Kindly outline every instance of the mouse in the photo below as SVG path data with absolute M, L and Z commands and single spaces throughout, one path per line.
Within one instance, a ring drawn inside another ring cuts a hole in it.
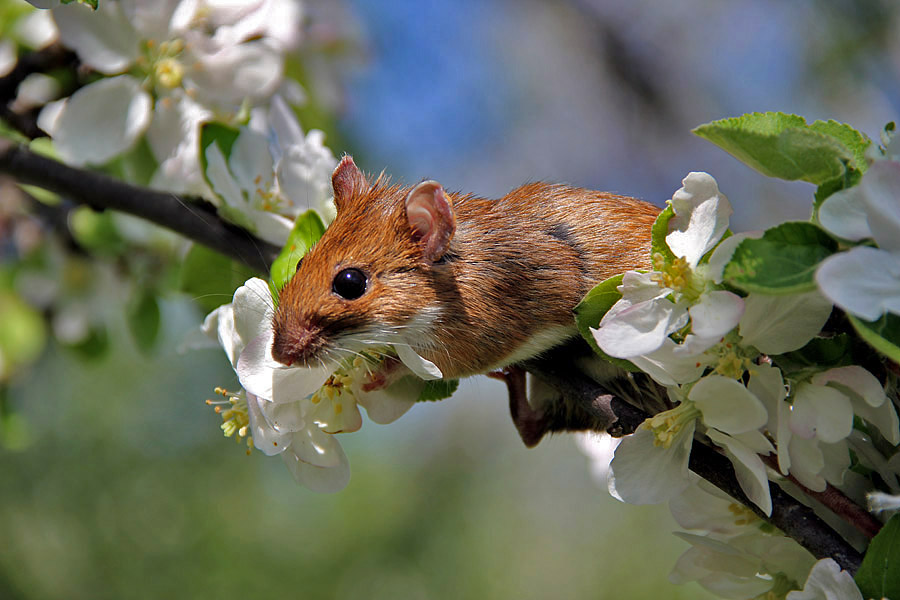
M 280 290 L 273 318 L 273 358 L 288 366 L 338 362 L 358 352 L 375 351 L 388 345 L 410 349 L 437 367 L 442 378 L 453 379 L 494 372 L 522 362 L 578 336 L 572 310 L 592 287 L 610 277 L 631 269 L 650 269 L 651 228 L 661 209 L 653 204 L 634 198 L 559 184 L 534 182 L 518 187 L 497 200 L 446 190 L 438 181 L 428 180 L 409 186 L 394 183 L 383 173 L 373 180 L 358 168 L 351 156 L 345 155 L 332 174 L 336 218 L 298 264 L 295 273 Z

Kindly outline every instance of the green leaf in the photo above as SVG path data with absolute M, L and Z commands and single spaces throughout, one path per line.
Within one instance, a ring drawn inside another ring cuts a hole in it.
M 829 338 L 818 337 L 814 338 L 803 348 L 776 357 L 776 361 L 783 370 L 794 371 L 811 367 L 815 367 L 819 369 L 826 369 L 853 364 L 853 338 L 844 332 Z
M 668 225 L 671 218 L 675 216 L 674 210 L 671 205 L 667 205 L 665 209 L 660 213 L 651 229 L 651 256 L 660 253 L 668 264 L 674 261 L 675 257 L 669 248 L 666 242 L 666 237 L 668 234 Z
M 287 283 L 296 271 L 298 262 L 321 237 L 325 231 L 325 226 L 318 214 L 312 210 L 308 210 L 297 218 L 285 245 L 273 263 L 270 274 L 270 284 L 273 296 L 277 300 L 279 292 Z
M 451 379 L 445 380 L 430 380 L 425 382 L 425 386 L 417 400 L 418 402 L 433 401 L 437 401 L 451 397 L 458 387 L 459 383 L 458 379 Z
M 850 152 L 852 156 L 852 163 L 853 167 L 863 173 L 868 169 L 868 162 L 865 156 L 866 149 L 871 145 L 871 140 L 865 135 L 846 124 L 841 123 L 834 120 L 826 121 L 814 121 L 809 127 L 814 131 L 827 135 L 840 141 Z
M 849 166 L 861 170 L 865 169 L 864 150 L 872 142 L 848 126 L 832 121 L 824 122 L 818 121 L 809 126 L 801 116 L 774 112 L 746 114 L 740 117 L 719 120 L 697 127 L 693 133 L 716 144 L 746 164 L 768 176 L 791 180 L 802 180 L 818 185 L 843 175 Z
M 74 238 L 84 247 L 99 254 L 110 255 L 118 255 L 125 249 L 125 241 L 121 236 L 110 212 L 98 212 L 86 206 L 79 206 L 72 211 L 69 218 L 69 226 Z
M 44 320 L 40 313 L 26 303 L 16 294 L 0 289 L 0 358 L 0 383 L 16 368 L 30 364 L 39 357 L 46 343 L 47 333 Z
M 731 259 L 724 269 L 724 278 L 727 283 L 747 292 L 758 292 L 775 295 L 800 293 L 815 289 L 816 285 L 813 278 L 817 265 L 825 258 L 837 250 L 837 242 L 816 225 L 806 222 L 788 222 L 767 230 L 760 239 L 746 239 L 738 245 Z
M 120 179 L 138 185 L 149 186 L 153 176 L 159 167 L 158 162 L 147 140 L 146 136 L 142 136 L 136 145 L 125 153 L 117 156 L 101 168 L 102 171 Z
M 206 122 L 201 125 L 200 132 L 199 159 L 203 175 L 205 179 L 208 166 L 208 162 L 206 156 L 206 148 L 212 144 L 216 143 L 224 156 L 227 164 L 234 144 L 240 132 L 239 129 L 216 122 Z M 207 182 L 212 188 L 212 185 L 207 178 Z
M 180 281 L 180 289 L 192 296 L 202 309 L 208 312 L 232 300 L 235 290 L 247 280 L 254 276 L 256 272 L 244 265 L 203 246 L 194 244 L 188 252 L 181 266 Z
M 848 314 L 850 320 L 856 330 L 864 340 L 878 351 L 895 362 L 900 363 L 900 316 L 891 313 L 887 313 L 876 321 L 866 321 L 852 315 Z
M 101 358 L 108 352 L 110 345 L 109 335 L 107 330 L 104 326 L 100 325 L 91 328 L 87 337 L 83 340 L 74 344 L 61 343 L 61 345 L 74 353 L 75 355 L 84 360 L 96 360 Z
M 160 309 L 156 296 L 148 289 L 139 289 L 129 304 L 126 314 L 128 326 L 136 345 L 140 351 L 146 354 L 152 350 L 157 340 L 160 327 Z
M 894 515 L 872 540 L 856 575 L 855 580 L 865 598 L 900 598 L 900 515 Z
M 603 352 L 596 343 L 589 328 L 596 328 L 609 309 L 620 299 L 621 295 L 616 288 L 621 285 L 624 275 L 620 274 L 601 282 L 590 291 L 574 309 L 575 319 L 579 332 L 597 354 L 606 360 L 618 366 L 631 371 L 640 371 L 629 361 L 612 357 Z

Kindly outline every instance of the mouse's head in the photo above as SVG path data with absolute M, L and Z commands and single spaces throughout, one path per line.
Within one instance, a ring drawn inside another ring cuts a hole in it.
M 411 189 L 388 184 L 382 176 L 371 185 L 349 156 L 345 156 L 333 173 L 332 180 L 337 216 L 322 237 L 299 263 L 295 274 L 281 291 L 273 322 L 274 338 L 272 355 L 285 365 L 311 365 L 346 357 L 352 353 L 393 343 L 428 344 L 430 325 L 438 313 L 438 293 L 434 281 L 435 263 L 441 263 L 456 228 L 451 201 L 437 182 L 427 180 Z

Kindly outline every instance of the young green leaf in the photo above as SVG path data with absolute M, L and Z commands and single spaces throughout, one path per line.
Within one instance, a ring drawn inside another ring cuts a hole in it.
M 425 382 L 425 386 L 417 400 L 418 402 L 433 401 L 437 401 L 451 397 L 458 387 L 459 381 L 455 379 L 441 380 L 430 380 Z
M 666 237 L 668 234 L 668 227 L 669 221 L 674 215 L 674 211 L 671 205 L 667 205 L 665 209 L 660 213 L 651 229 L 651 256 L 660 253 L 667 262 L 675 261 L 675 257 L 669 248 L 666 242 Z
M 813 276 L 819 263 L 837 250 L 837 242 L 817 226 L 807 222 L 788 222 L 767 230 L 760 239 L 746 239 L 739 244 L 724 270 L 724 281 L 746 292 L 759 292 L 767 294 L 793 294 L 813 290 L 816 286 Z
M 900 598 L 900 515 L 894 515 L 873 539 L 869 546 L 862 563 L 855 577 L 856 582 L 865 598 Z
M 864 150 L 872 142 L 848 126 L 832 121 L 824 122 L 818 121 L 809 126 L 801 116 L 774 112 L 746 114 L 740 117 L 719 120 L 697 127 L 693 133 L 716 144 L 746 164 L 768 176 L 791 180 L 802 180 L 818 185 L 844 174 L 848 167 L 865 170 Z
M 299 260 L 307 253 L 312 246 L 324 234 L 325 226 L 318 214 L 312 210 L 308 210 L 297 218 L 286 243 L 279 255 L 272 264 L 270 274 L 273 297 L 277 302 L 278 293 L 290 279 L 296 271 Z
M 593 288 L 574 309 L 575 319 L 579 332 L 597 354 L 606 360 L 620 367 L 633 371 L 639 370 L 629 361 L 609 356 L 600 349 L 589 328 L 596 328 L 606 313 L 622 296 L 616 288 L 622 284 L 623 273 L 603 281 Z
M 900 316 L 891 313 L 887 313 L 878 320 L 870 322 L 848 314 L 848 316 L 855 329 L 864 340 L 878 351 L 895 362 L 900 362 Z

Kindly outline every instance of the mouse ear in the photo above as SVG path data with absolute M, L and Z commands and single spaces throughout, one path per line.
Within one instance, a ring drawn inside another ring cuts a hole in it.
M 332 181 L 335 205 L 338 211 L 342 210 L 342 205 L 355 193 L 363 193 L 368 187 L 368 183 L 364 175 L 356 165 L 350 155 L 344 155 L 340 162 L 333 172 Z
M 416 238 L 423 244 L 423 253 L 426 260 L 434 262 L 441 258 L 449 248 L 450 241 L 455 231 L 455 218 L 452 207 L 440 184 L 435 181 L 426 181 L 417 185 L 407 196 L 405 204 L 407 218 Z

